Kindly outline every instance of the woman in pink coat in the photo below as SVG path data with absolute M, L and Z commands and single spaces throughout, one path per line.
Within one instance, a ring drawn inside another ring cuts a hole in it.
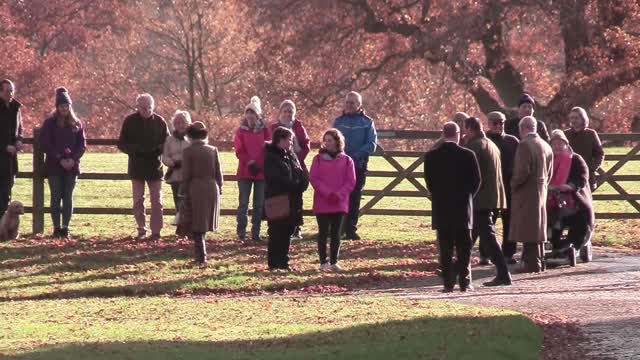
M 340 228 L 343 217 L 348 212 L 349 204 L 349 195 L 353 189 L 356 181 L 354 164 L 352 159 L 344 153 L 344 137 L 338 129 L 330 129 L 323 134 L 323 145 L 318 155 L 314 157 L 310 171 L 310 182 L 314 189 L 313 211 L 316 216 L 319 230 L 318 241 L 318 247 L 321 265 L 319 270 L 341 272 L 342 268 L 337 264 L 340 245 Z M 327 238 L 329 234 L 331 239 L 330 254 L 330 261 L 327 261 Z

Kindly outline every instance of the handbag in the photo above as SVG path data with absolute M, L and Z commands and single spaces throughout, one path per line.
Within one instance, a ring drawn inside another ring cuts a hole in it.
M 265 199 L 265 214 L 268 221 L 278 221 L 283 220 L 290 217 L 290 202 L 288 194 L 281 194 Z

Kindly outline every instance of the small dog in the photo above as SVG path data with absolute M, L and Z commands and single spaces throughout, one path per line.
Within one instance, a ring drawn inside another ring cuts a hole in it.
M 20 215 L 24 214 L 24 208 L 23 204 L 19 201 L 12 201 L 9 205 L 7 210 L 0 220 L 0 241 L 16 240 L 19 236 L 19 227 L 20 221 L 19 219 Z

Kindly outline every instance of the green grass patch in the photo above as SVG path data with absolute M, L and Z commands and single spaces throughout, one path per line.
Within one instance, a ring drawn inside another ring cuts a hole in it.
M 543 332 L 528 319 L 512 311 L 480 308 L 440 302 L 377 298 L 336 297 L 215 299 L 183 299 L 151 297 L 139 299 L 80 299 L 60 301 L 29 301 L 5 303 L 0 309 L 0 353 L 6 359 L 196 359 L 440 359 L 539 359 Z

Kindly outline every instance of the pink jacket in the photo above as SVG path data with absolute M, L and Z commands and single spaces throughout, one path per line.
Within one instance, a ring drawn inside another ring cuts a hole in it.
M 321 153 L 314 157 L 310 171 L 310 182 L 314 189 L 314 193 L 313 210 L 314 214 L 341 213 L 347 213 L 349 206 L 349 195 L 354 188 L 356 181 L 354 164 L 352 159 L 344 153 L 338 154 L 336 158 L 332 160 L 327 154 Z M 332 199 L 332 193 L 335 193 L 335 199 Z
M 268 128 L 263 128 L 257 132 L 241 127 L 236 132 L 234 140 L 234 147 L 236 155 L 239 161 L 236 175 L 240 179 L 264 180 L 264 167 L 265 141 L 271 140 L 271 134 Z M 249 168 L 249 161 L 254 160 L 261 170 L 255 176 L 250 173 Z

